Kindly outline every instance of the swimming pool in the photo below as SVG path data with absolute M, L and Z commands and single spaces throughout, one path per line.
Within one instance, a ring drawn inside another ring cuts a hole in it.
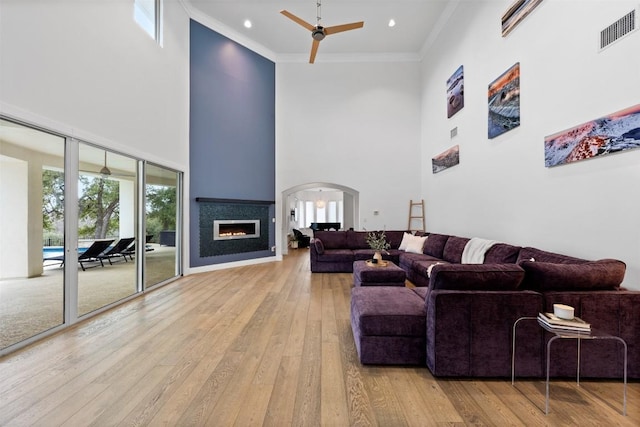
M 64 255 L 64 247 L 60 246 L 50 246 L 46 247 L 43 247 L 43 259 L 50 258 L 59 257 Z M 83 253 L 88 248 L 84 247 L 80 247 L 82 248 L 78 248 L 78 253 Z

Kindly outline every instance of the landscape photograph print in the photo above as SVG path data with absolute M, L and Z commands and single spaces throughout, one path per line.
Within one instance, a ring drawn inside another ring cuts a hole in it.
M 464 107 L 464 79 L 463 66 L 461 65 L 447 81 L 447 117 L 450 118 Z
M 543 1 L 541 0 L 516 0 L 507 10 L 502 17 L 502 36 L 505 37 L 510 32 L 527 16 Z
M 545 137 L 545 167 L 551 167 L 632 149 L 640 148 L 640 104 L 625 109 L 557 133 L 549 136 Z
M 459 145 L 456 145 L 439 154 L 432 158 L 432 169 L 433 175 L 446 169 L 459 164 Z
M 488 88 L 488 137 L 492 139 L 520 125 L 520 64 L 516 63 L 490 84 Z

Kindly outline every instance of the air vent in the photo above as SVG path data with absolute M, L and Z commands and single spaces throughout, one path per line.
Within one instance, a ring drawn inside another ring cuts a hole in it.
M 636 17 L 636 8 L 600 32 L 600 50 L 602 50 L 623 37 L 628 35 L 637 30 Z

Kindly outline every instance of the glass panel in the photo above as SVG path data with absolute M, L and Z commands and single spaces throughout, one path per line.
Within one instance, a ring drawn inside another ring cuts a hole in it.
M 179 274 L 178 252 L 175 245 L 180 242 L 176 238 L 176 233 L 178 221 L 177 210 L 179 183 L 178 173 L 155 165 L 147 164 L 145 170 L 145 209 L 146 241 L 144 247 L 144 257 L 145 261 L 144 278 L 145 287 L 149 287 L 167 280 Z
M 128 250 L 133 243 L 136 232 L 136 160 L 84 144 L 79 144 L 78 213 L 78 257 L 80 269 L 78 273 L 78 315 L 81 316 L 136 293 L 136 271 L 134 258 Z
M 335 201 L 329 201 L 328 204 L 328 222 L 338 222 L 337 211 L 337 202 Z
M 315 210 L 313 201 L 306 201 L 305 204 L 305 217 L 306 223 L 303 227 L 310 227 L 311 223 L 316 222 L 315 219 Z
M 64 156 L 65 140 L 60 137 L 4 120 L 0 120 L 0 237 L 0 329 L 0 350 L 64 323 L 64 286 L 63 265 L 64 171 Z
M 134 19 L 152 38 L 156 39 L 156 29 L 157 23 L 156 18 L 157 14 L 156 10 L 157 6 L 157 0 L 134 0 Z

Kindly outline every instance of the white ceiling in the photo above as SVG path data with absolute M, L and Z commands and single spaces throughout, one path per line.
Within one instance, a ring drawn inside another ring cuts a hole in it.
M 364 21 L 364 28 L 329 35 L 320 44 L 316 62 L 338 56 L 363 57 L 386 55 L 419 55 L 427 43 L 442 27 L 459 0 L 321 0 L 321 25 L 326 27 L 360 21 Z M 282 60 L 308 60 L 312 40 L 310 31 L 282 15 L 280 11 L 284 9 L 311 24 L 316 25 L 316 0 L 182 0 L 194 19 L 209 27 L 250 47 L 258 47 L 258 52 Z M 246 19 L 252 20 L 252 28 L 246 29 L 243 24 Z M 395 27 L 387 26 L 390 19 L 397 21 Z

